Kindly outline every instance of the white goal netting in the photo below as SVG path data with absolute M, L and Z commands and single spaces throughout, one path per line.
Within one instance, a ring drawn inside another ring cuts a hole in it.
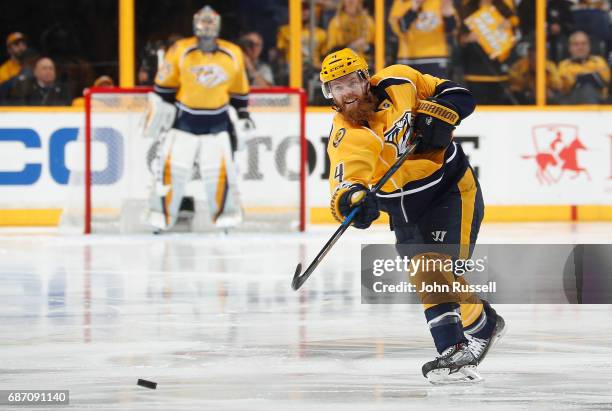
M 153 175 L 159 143 L 143 137 L 140 130 L 147 104 L 146 89 L 91 89 L 86 104 L 86 121 L 77 141 L 66 154 L 71 167 L 68 195 L 59 226 L 65 231 L 102 233 L 119 233 L 151 232 L 151 228 L 146 221 L 149 200 L 149 191 L 154 181 Z M 238 230 L 253 231 L 278 231 L 303 230 L 306 212 L 304 195 L 306 142 L 304 134 L 304 97 L 298 89 L 276 89 L 252 90 L 249 105 L 256 130 L 244 149 L 235 154 L 239 188 L 245 218 Z M 193 178 L 187 187 L 187 196 L 194 199 L 195 216 L 180 219 L 176 230 L 205 231 L 214 230 L 207 210 L 205 193 L 195 168 Z M 91 155 L 87 156 L 88 144 Z

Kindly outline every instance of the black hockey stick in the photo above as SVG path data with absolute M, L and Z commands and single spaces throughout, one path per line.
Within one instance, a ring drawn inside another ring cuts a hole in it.
M 297 291 L 305 282 L 323 259 L 347 229 L 354 218 L 361 208 L 361 206 L 356 206 L 350 213 L 341 224 L 340 226 L 323 247 L 312 262 L 305 271 L 301 273 L 302 264 L 298 263 L 291 285 L 293 289 Z M 415 143 L 409 145 L 406 150 L 370 191 L 374 193 L 378 192 L 382 186 L 386 183 L 401 166 L 407 158 L 416 148 L 418 141 L 413 142 Z M 411 127 L 408 139 L 408 141 L 412 140 L 414 132 L 414 127 Z

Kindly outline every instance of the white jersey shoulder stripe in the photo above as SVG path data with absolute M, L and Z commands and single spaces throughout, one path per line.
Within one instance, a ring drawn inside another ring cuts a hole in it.
M 383 139 L 376 134 L 373 130 L 367 127 L 363 126 L 362 128 L 368 130 L 381 144 L 381 149 L 384 149 L 384 143 Z
M 188 54 L 193 51 L 197 51 L 198 49 L 199 48 L 195 45 L 188 47 L 183 51 L 183 52 L 181 55 L 179 64 L 179 68 L 183 66 L 183 62 L 185 58 L 187 55 Z
M 444 94 L 451 91 L 455 91 L 460 90 L 465 91 L 467 92 L 468 90 L 462 87 L 453 87 L 446 89 L 437 94 L 436 97 Z
M 457 153 L 457 147 L 456 143 L 452 143 L 454 150 L 451 156 L 444 162 L 449 163 L 453 160 Z
M 423 191 L 434 186 L 442 181 L 444 174 L 438 179 L 419 187 L 409 190 L 405 190 L 399 193 L 385 194 L 377 193 L 376 196 L 384 198 L 392 198 L 401 197 Z
M 236 56 L 230 49 L 223 47 L 218 46 L 219 50 L 223 51 L 224 52 L 230 56 L 237 70 L 239 68 L 238 65 L 238 60 Z

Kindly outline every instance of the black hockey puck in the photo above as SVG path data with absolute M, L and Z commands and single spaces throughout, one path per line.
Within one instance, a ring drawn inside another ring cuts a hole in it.
M 144 387 L 151 389 L 156 389 L 158 383 L 150 381 L 142 379 L 138 379 L 137 384 Z

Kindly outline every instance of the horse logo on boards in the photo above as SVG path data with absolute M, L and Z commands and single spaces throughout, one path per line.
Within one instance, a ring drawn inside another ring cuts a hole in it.
M 532 137 L 536 154 L 522 155 L 522 159 L 531 159 L 535 160 L 536 167 L 536 177 L 541 185 L 550 185 L 558 183 L 564 176 L 566 172 L 569 172 L 569 178 L 575 179 L 584 174 L 588 181 L 592 180 L 589 173 L 585 167 L 581 167 L 579 159 L 579 151 L 587 149 L 579 138 L 578 127 L 573 125 L 552 124 L 548 125 L 533 126 L 532 130 Z

